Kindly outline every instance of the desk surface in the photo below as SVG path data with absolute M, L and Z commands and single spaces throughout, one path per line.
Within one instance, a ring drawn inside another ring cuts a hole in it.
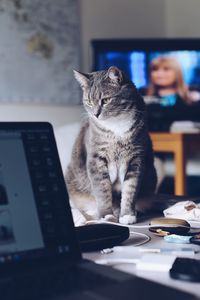
M 178 132 L 180 133 L 160 132 L 155 132 L 150 134 L 153 144 L 153 148 L 154 147 L 156 152 L 174 152 L 174 148 L 176 150 L 178 146 L 180 143 L 184 144 L 184 147 L 187 147 L 187 151 L 190 150 L 193 145 L 196 147 L 198 144 L 199 148 L 199 152 L 200 150 L 200 133 L 184 133 Z
M 118 264 L 114 267 L 120 270 L 131 274 L 135 274 L 140 277 L 141 277 L 169 286 L 185 291 L 200 297 L 200 283 L 192 283 L 184 281 L 177 280 L 171 279 L 167 271 L 140 271 L 136 270 L 135 264 Z M 132 226 L 131 231 L 139 232 L 144 233 L 151 237 L 151 240 L 147 243 L 139 247 L 148 248 L 172 248 L 176 249 L 185 248 L 192 248 L 196 251 L 200 251 L 200 247 L 196 245 L 192 244 L 176 244 L 168 243 L 161 237 L 156 236 L 147 229 L 137 229 Z M 111 258 L 112 259 L 131 258 L 135 259 L 135 254 L 129 254 L 124 255 L 122 250 L 121 252 L 106 254 L 102 254 L 101 252 L 83 253 L 83 257 L 94 261 L 101 259 L 107 259 Z M 129 243 L 124 243 L 123 247 L 129 247 L 134 244 L 134 240 L 137 237 L 133 235 L 128 242 Z M 193 257 L 200 259 L 200 252 Z M 149 224 L 147 223 L 137 223 L 137 225 L 142 224 L 140 225 Z M 165 254 L 163 254 L 163 261 L 165 258 Z M 133 249 L 137 247 L 133 247 Z

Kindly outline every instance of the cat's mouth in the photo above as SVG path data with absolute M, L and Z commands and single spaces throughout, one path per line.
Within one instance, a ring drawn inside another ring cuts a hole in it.
M 103 116 L 97 116 L 99 117 L 94 116 L 94 119 L 97 121 L 102 121 L 107 119 L 102 117 Z

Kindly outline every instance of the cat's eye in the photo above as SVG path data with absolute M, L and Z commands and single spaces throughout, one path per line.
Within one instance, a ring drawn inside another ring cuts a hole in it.
M 104 105 L 108 104 L 111 100 L 111 98 L 103 98 L 102 101 L 103 106 Z
M 93 104 L 92 100 L 90 99 L 85 99 L 85 101 L 88 106 L 92 106 Z

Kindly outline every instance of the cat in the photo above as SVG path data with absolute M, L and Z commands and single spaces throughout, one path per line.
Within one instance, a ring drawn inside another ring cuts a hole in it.
M 83 224 L 90 218 L 94 218 L 118 222 L 125 224 L 132 224 L 136 222 L 136 214 L 135 205 L 138 197 L 150 196 L 155 192 L 157 179 L 156 172 L 154 166 L 154 160 L 152 146 L 147 127 L 145 104 L 143 99 L 139 94 L 135 86 L 121 70 L 113 66 L 106 70 L 85 74 L 74 70 L 75 77 L 79 83 L 83 91 L 83 104 L 88 116 L 83 124 L 73 147 L 71 161 L 68 167 L 65 178 L 72 206 L 79 208 L 79 221 Z M 85 207 L 89 208 L 89 212 Z

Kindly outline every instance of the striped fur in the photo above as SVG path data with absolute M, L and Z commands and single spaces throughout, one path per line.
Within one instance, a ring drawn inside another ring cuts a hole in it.
M 91 218 L 103 218 L 107 220 L 114 220 L 124 224 L 131 224 L 136 222 L 135 204 L 138 197 L 144 196 L 148 196 L 154 193 L 156 186 L 156 175 L 152 147 L 148 133 L 146 123 L 146 115 L 144 102 L 133 84 L 125 75 L 122 71 L 115 67 L 112 67 L 107 70 L 86 74 L 75 71 L 75 76 L 83 90 L 83 104 L 88 114 L 88 118 L 82 126 L 73 148 L 71 161 L 66 174 L 66 181 L 71 200 L 81 211 L 84 215 L 84 220 Z M 84 210 L 84 204 L 89 201 L 93 213 Z

